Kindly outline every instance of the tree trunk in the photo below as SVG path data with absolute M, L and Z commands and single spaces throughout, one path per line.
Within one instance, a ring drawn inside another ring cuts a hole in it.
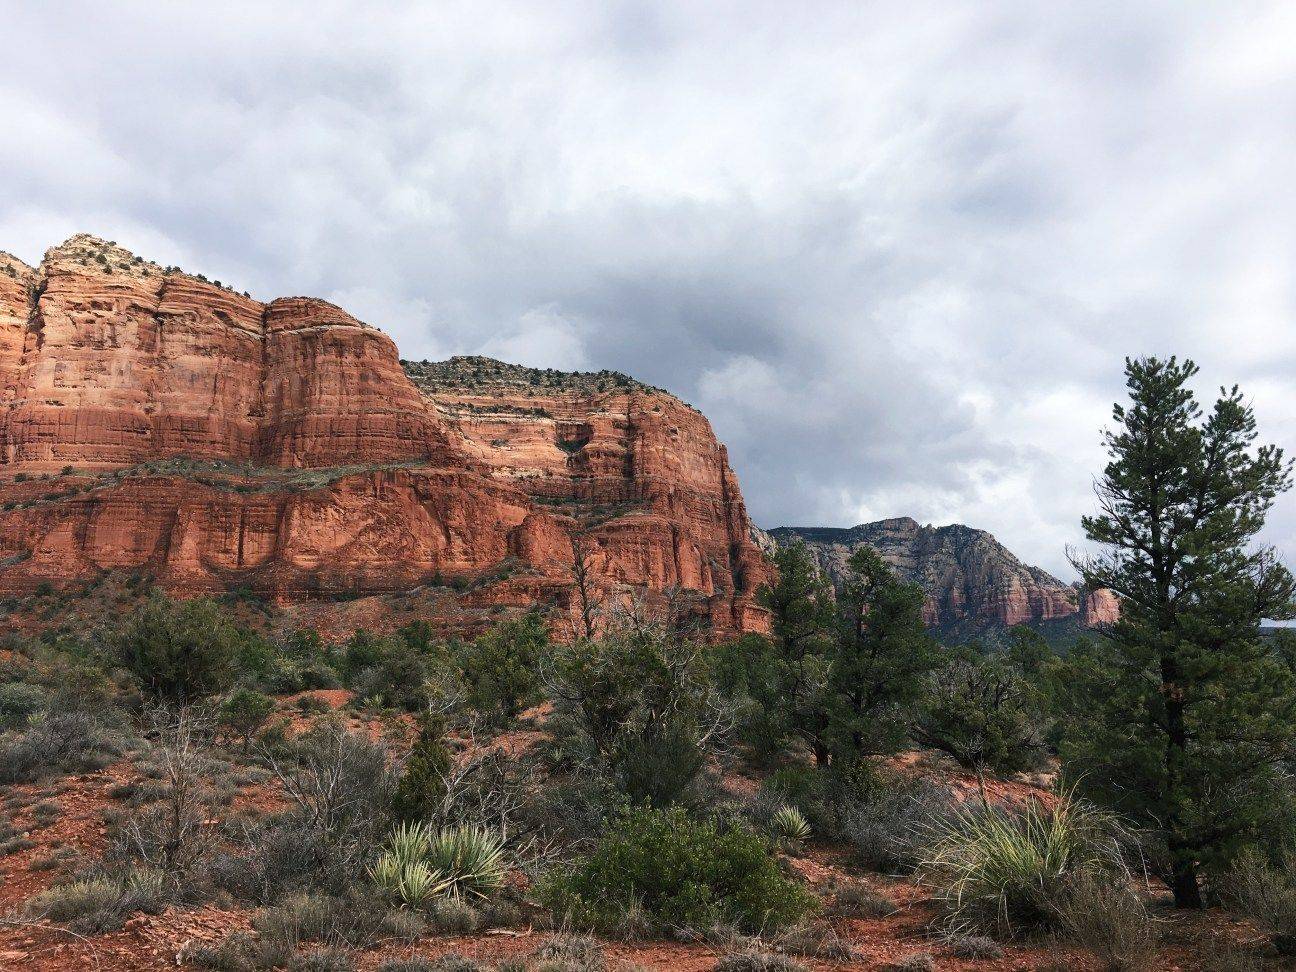
M 1176 908 L 1199 909 L 1204 907 L 1199 885 L 1196 864 L 1190 857 L 1181 861 L 1175 861 L 1171 886 Z
M 1176 907 L 1198 909 L 1203 907 L 1197 872 L 1197 867 L 1191 850 L 1182 839 L 1183 822 L 1178 807 L 1178 798 L 1181 785 L 1181 769 L 1187 748 L 1187 734 L 1179 668 L 1176 657 L 1166 651 L 1162 657 L 1163 692 L 1165 693 L 1168 740 L 1165 757 L 1166 785 L 1165 797 L 1170 809 L 1166 816 L 1167 842 L 1172 858 L 1172 878 L 1171 885 Z

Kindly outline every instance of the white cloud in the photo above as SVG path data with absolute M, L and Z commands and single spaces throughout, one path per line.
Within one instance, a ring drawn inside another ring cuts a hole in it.
M 1202 389 L 1239 380 L 1254 396 L 1264 435 L 1292 445 L 1296 240 L 1295 21 L 1289 4 L 1256 0 L 1227 5 L 914 1 L 905 5 L 617 2 L 388 4 L 380 18 L 361 3 L 188 5 L 159 16 L 153 4 L 104 1 L 47 8 L 17 5 L 5 15 L 15 43 L 0 66 L 0 107 L 6 119 L 0 245 L 29 260 L 75 230 L 97 231 L 164 262 L 186 265 L 261 295 L 324 294 L 395 336 L 406 358 L 485 352 L 552 367 L 616 368 L 668 387 L 704 409 L 727 444 L 758 523 L 843 523 L 892 514 L 988 527 L 1021 554 L 1061 574 L 1101 458 L 1096 436 L 1121 388 L 1125 354 L 1188 353 L 1204 364 Z M 1271 535 L 1296 555 L 1296 500 L 1277 508 Z
M 531 366 L 564 370 L 584 370 L 589 366 L 577 322 L 561 314 L 552 308 L 534 308 L 523 313 L 505 333 L 492 336 L 479 347 L 478 352 L 502 360 L 526 363 Z

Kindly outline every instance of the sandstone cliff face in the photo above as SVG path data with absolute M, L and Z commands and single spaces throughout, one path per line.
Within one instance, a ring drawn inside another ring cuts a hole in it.
M 94 237 L 78 236 L 51 250 L 37 269 L 0 257 L 0 591 L 27 591 L 45 581 L 61 585 L 111 569 L 148 571 L 171 590 L 187 593 L 245 587 L 280 600 L 385 592 L 457 580 L 482 602 L 491 577 L 562 604 L 569 581 L 573 533 L 587 537 L 600 585 L 660 594 L 678 588 L 689 593 L 717 631 L 759 629 L 764 619 L 752 596 L 769 569 L 747 535 L 751 525 L 727 459 L 704 417 L 665 393 L 615 375 L 571 376 L 470 359 L 403 368 L 390 338 L 323 301 L 295 297 L 264 304 L 204 280 L 152 264 Z
M 926 594 L 924 613 L 928 624 L 941 629 L 961 628 L 971 631 L 981 626 L 1007 627 L 1024 623 L 1048 622 L 1075 616 L 1085 625 L 1113 619 L 1117 610 L 1111 592 L 1101 591 L 1086 596 L 1039 568 L 1024 564 L 987 532 L 960 525 L 925 527 L 910 518 L 897 518 L 846 528 L 777 528 L 766 535 L 777 544 L 803 541 L 820 567 L 840 586 L 847 573 L 847 560 L 856 549 L 866 545 L 875 548 L 899 575 L 921 586 Z

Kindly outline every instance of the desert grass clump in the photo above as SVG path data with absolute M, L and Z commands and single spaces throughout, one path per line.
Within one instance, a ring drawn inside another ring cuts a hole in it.
M 182 962 L 215 972 L 262 972 L 286 966 L 292 957 L 292 950 L 279 942 L 275 942 L 242 931 L 232 933 L 214 945 L 200 943 L 187 946 L 181 953 L 179 957 Z
M 935 972 L 937 966 L 933 956 L 928 953 L 916 953 L 896 962 L 883 966 L 884 972 Z
M 356 972 L 356 964 L 349 954 L 341 950 L 329 948 L 321 948 L 299 953 L 290 959 L 287 966 L 289 972 Z
M 378 965 L 376 972 L 434 972 L 434 963 L 430 960 L 417 955 L 406 958 L 388 958 Z
M 533 951 L 529 959 L 528 967 L 536 972 L 605 972 L 607 965 L 603 951 L 597 940 L 589 936 L 568 934 L 559 934 L 549 939 Z
M 809 837 L 811 828 L 804 814 L 796 807 L 785 804 L 778 808 L 770 817 L 770 830 L 778 845 L 786 849 L 796 848 Z
M 838 886 L 834 891 L 828 910 L 830 916 L 852 918 L 881 918 L 898 910 L 895 902 L 888 896 L 861 882 L 850 882 Z
M 998 942 L 986 936 L 954 934 L 945 937 L 942 942 L 949 954 L 958 958 L 980 960 L 996 960 L 1002 958 L 1004 954 L 1004 950 Z
M 807 972 L 806 967 L 785 955 L 753 949 L 747 949 L 723 956 L 713 966 L 713 972 Z
M 279 944 L 291 951 L 299 950 L 306 943 L 314 943 L 336 949 L 367 946 L 384 937 L 391 937 L 387 920 L 390 914 L 385 902 L 357 893 L 342 897 L 316 893 L 295 893 L 283 897 L 276 906 L 262 909 L 254 914 L 252 924 L 263 940 Z
M 1215 939 L 1201 951 L 1201 967 L 1204 972 L 1263 972 L 1272 967 L 1265 955 L 1254 949 Z
M 157 912 L 166 898 L 163 876 L 153 872 L 131 869 L 121 878 L 101 876 L 91 877 L 52 886 L 29 899 L 26 906 L 29 915 L 48 918 L 80 933 L 97 933 L 115 930 L 121 927 L 126 917 L 137 911 Z
M 1222 883 L 1221 897 L 1230 909 L 1252 921 L 1270 940 L 1281 956 L 1296 956 L 1296 860 L 1288 856 L 1275 866 L 1254 853 L 1246 853 L 1241 856 L 1227 873 Z
M 854 960 L 859 956 L 853 947 L 829 924 L 802 922 L 785 930 L 773 938 L 773 942 L 782 952 L 813 959 L 841 962 Z
M 429 923 L 439 934 L 456 935 L 468 935 L 480 930 L 482 919 L 480 913 L 464 899 L 452 897 L 442 897 L 431 902 L 427 910 Z
M 1131 888 L 1128 880 L 1121 874 L 1105 874 L 1092 872 L 1082 873 L 1073 879 L 1059 911 L 1062 930 L 1075 943 L 1092 952 L 1100 961 L 1107 972 L 1137 972 L 1151 967 L 1155 958 L 1158 936 L 1155 923 L 1141 897 Z
M 1122 852 L 1127 837 L 1115 817 L 1066 793 L 1050 806 L 1035 799 L 1019 810 L 987 805 L 960 807 L 929 825 L 926 852 L 919 869 L 944 907 L 943 931 L 950 934 L 988 934 L 1003 940 L 1059 926 L 1059 910 L 1076 879 L 1086 874 L 1126 874 Z
M 406 909 L 392 909 L 384 917 L 382 930 L 385 936 L 407 944 L 411 944 L 429 933 L 429 925 L 425 918 L 418 912 Z
M 428 967 L 429 972 L 487 972 L 487 967 L 458 953 L 452 952 L 443 955 L 431 962 Z

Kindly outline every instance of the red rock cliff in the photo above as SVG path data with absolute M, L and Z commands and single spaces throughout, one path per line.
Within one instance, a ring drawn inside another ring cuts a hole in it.
M 1061 621 L 1070 618 L 1086 626 L 1114 620 L 1120 611 L 1114 595 L 1106 589 L 1086 594 L 1041 569 L 1023 563 L 987 532 L 958 524 L 939 527 L 921 526 L 911 518 L 902 517 L 845 528 L 777 528 L 766 535 L 775 543 L 803 542 L 821 569 L 839 586 L 846 576 L 849 556 L 862 545 L 876 549 L 900 576 L 921 586 L 925 592 L 924 616 L 929 626 L 949 632 L 976 635 L 987 629 Z
M 585 536 L 600 586 L 659 595 L 679 589 L 719 632 L 761 628 L 765 618 L 752 599 L 769 568 L 750 540 L 747 514 L 725 453 L 703 416 L 671 396 L 616 374 L 570 375 L 469 358 L 403 367 L 391 339 L 323 301 L 295 297 L 264 304 L 210 282 L 152 264 L 94 237 L 78 236 L 49 251 L 38 269 L 0 254 L 0 591 L 21 593 L 47 581 L 57 586 L 115 569 L 148 571 L 169 589 L 188 594 L 243 587 L 283 600 L 387 592 L 457 580 L 481 603 L 497 585 L 511 597 L 563 604 L 569 588 L 572 534 Z

